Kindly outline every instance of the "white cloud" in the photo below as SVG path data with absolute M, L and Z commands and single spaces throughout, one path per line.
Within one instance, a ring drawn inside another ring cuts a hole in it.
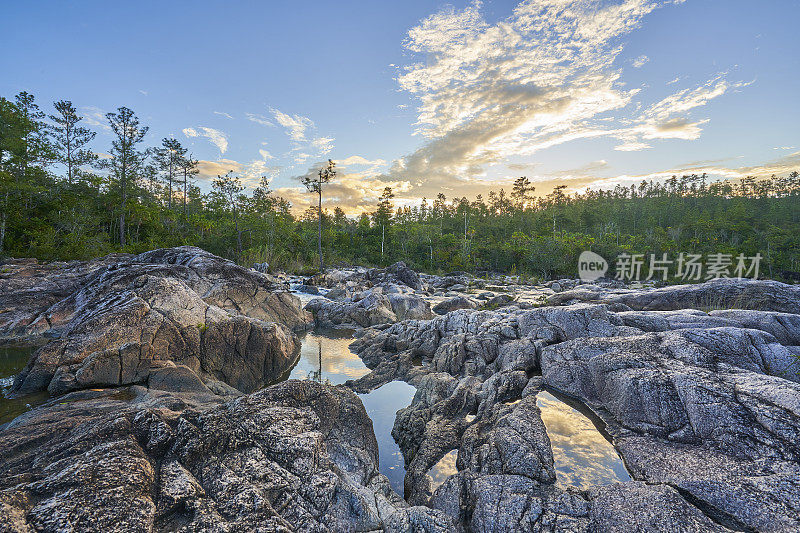
M 301 152 L 296 154 L 294 158 L 294 162 L 298 164 L 301 164 L 308 160 L 311 156 L 310 154 Z
M 148 91 L 140 89 L 138 92 L 143 95 L 146 96 L 148 96 Z
M 233 119 L 233 116 L 227 113 L 218 111 L 213 111 L 214 114 L 217 115 L 230 119 Z
M 641 112 L 636 110 L 642 89 L 626 89 L 616 60 L 623 49 L 625 36 L 639 27 L 644 17 L 661 6 L 678 2 L 667 0 L 627 0 L 611 3 L 588 0 L 525 0 L 505 19 L 491 25 L 483 18 L 478 1 L 459 11 L 450 6 L 430 16 L 410 30 L 403 46 L 414 55 L 415 62 L 403 68 L 397 79 L 400 88 L 418 99 L 416 133 L 426 140 L 418 150 L 395 161 L 382 180 L 411 182 L 413 195 L 432 197 L 443 189 L 465 194 L 488 187 L 484 169 L 512 157 L 528 156 L 540 150 L 574 140 L 601 137 L 615 137 L 623 141 L 618 150 L 640 150 L 650 146 L 645 140 L 669 138 L 696 139 L 705 120 L 692 120 L 689 112 L 734 87 L 719 76 L 696 90 L 683 90 Z
M 649 57 L 645 55 L 641 55 L 636 58 L 632 60 L 632 66 L 635 68 L 640 68 L 644 66 L 648 61 L 649 63 Z
M 107 120 L 105 111 L 95 106 L 85 106 L 81 108 L 81 114 L 88 125 L 102 128 L 103 129 L 109 131 L 111 130 Z
M 275 108 L 269 108 L 275 119 L 282 127 L 284 127 L 289 138 L 296 142 L 302 142 L 306 140 L 305 134 L 307 129 L 314 127 L 314 123 L 308 118 L 297 114 L 293 115 L 286 114 Z
M 311 147 L 315 149 L 322 156 L 326 155 L 332 151 L 335 139 L 331 137 L 319 137 L 314 139 L 311 143 Z
M 246 117 L 251 121 L 265 126 L 274 127 L 275 125 L 266 117 L 262 115 L 253 113 L 246 113 Z
M 226 134 L 218 130 L 207 127 L 201 127 L 197 128 L 186 128 L 182 130 L 185 136 L 190 138 L 199 137 L 205 137 L 213 144 L 217 146 L 221 154 L 223 154 L 227 151 L 228 143 Z
M 263 149 L 259 149 L 260 154 L 264 160 L 268 160 L 275 159 L 268 151 Z

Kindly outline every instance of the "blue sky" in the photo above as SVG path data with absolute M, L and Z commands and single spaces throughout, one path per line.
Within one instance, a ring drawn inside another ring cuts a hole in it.
M 105 153 L 110 140 L 102 115 L 122 105 L 131 107 L 151 129 L 147 139 L 152 146 L 168 135 L 180 139 L 202 162 L 204 188 L 209 177 L 233 168 L 251 185 L 263 174 L 272 177 L 272 187 L 302 209 L 311 198 L 299 189 L 297 179 L 329 157 L 340 163 L 340 176 L 328 196 L 351 213 L 371 208 L 385 185 L 393 186 L 399 202 L 409 203 L 444 192 L 448 197 L 479 194 L 505 185 L 519 175 L 527 175 L 543 195 L 562 182 L 575 191 L 694 170 L 732 179 L 745 174 L 768 175 L 800 168 L 800 105 L 800 68 L 796 23 L 800 18 L 800 1 L 684 0 L 572 1 L 568 0 L 494 1 L 479 2 L 386 2 L 18 2 L 4 6 L 4 31 L 0 38 L 0 94 L 9 97 L 22 89 L 33 93 L 46 111 L 54 99 L 71 99 L 98 134 L 94 150 Z

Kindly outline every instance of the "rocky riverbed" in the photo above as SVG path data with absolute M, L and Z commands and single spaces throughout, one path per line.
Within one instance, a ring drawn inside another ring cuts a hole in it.
M 258 273 L 194 248 L 183 247 L 81 262 L 41 264 L 30 260 L 9 260 L 0 273 L 0 340 L 32 346 L 27 364 L 4 384 L 4 394 L 32 408 L 0 427 L 0 530 L 17 531 L 753 531 L 800 530 L 800 287 L 765 281 L 716 280 L 692 286 L 632 288 L 610 281 L 583 285 L 573 279 L 532 286 L 509 276 L 482 280 L 461 272 L 438 277 L 415 273 L 401 262 L 386 269 L 333 269 L 313 279 Z M 312 326 L 343 331 L 326 337 L 326 350 L 343 350 L 354 331 L 350 355 L 325 366 L 321 334 L 296 335 Z M 387 470 L 385 456 L 389 431 L 402 456 L 402 482 Z M 414 399 L 374 399 L 398 383 L 415 387 Z M 318 369 L 310 341 L 318 338 Z

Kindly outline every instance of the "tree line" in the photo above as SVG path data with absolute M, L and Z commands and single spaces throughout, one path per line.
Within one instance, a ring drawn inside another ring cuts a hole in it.
M 569 194 L 562 184 L 546 195 L 536 197 L 534 185 L 524 176 L 516 180 L 508 193 L 503 189 L 473 198 L 447 198 L 443 193 L 414 206 L 394 206 L 392 189 L 386 187 L 373 209 L 352 218 L 338 206 L 326 206 L 323 190 L 337 176 L 333 160 L 303 182 L 316 204 L 296 217 L 289 202 L 273 193 L 266 177 L 249 193 L 233 171 L 213 179 L 211 189 L 204 193 L 197 184 L 198 162 L 177 139 L 165 138 L 156 146 L 146 147 L 148 130 L 132 110 L 124 106 L 105 116 L 113 141 L 103 154 L 90 148 L 96 136 L 69 100 L 54 102 L 52 114 L 43 112 L 31 94 L 23 92 L 10 99 L 0 97 L 0 256 L 35 257 L 45 260 L 87 259 L 113 252 L 138 252 L 163 246 L 195 245 L 245 264 L 268 262 L 276 269 L 310 273 L 331 264 L 385 265 L 402 259 L 417 269 L 435 272 L 460 270 L 510 272 L 543 278 L 575 276 L 577 258 L 582 250 L 592 250 L 609 259 L 621 254 L 727 253 L 763 256 L 761 271 L 765 277 L 793 280 L 800 276 L 800 179 L 797 172 L 765 179 L 748 178 L 734 181 L 712 181 L 705 175 L 678 176 L 610 189 Z

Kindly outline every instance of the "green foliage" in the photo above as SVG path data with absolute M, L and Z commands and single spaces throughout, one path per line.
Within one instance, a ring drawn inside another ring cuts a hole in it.
M 533 184 L 524 176 L 516 180 L 510 196 L 502 189 L 474 199 L 437 197 L 418 206 L 393 208 L 391 189 L 386 189 L 373 210 L 352 220 L 340 208 L 324 209 L 323 188 L 337 176 L 333 161 L 304 182 L 316 205 L 300 216 L 293 216 L 289 202 L 273 194 L 265 177 L 251 195 L 244 194 L 238 177 L 230 173 L 216 180 L 211 191 L 204 194 L 192 181 L 198 166 L 176 139 L 163 139 L 157 150 L 139 148 L 147 132 L 131 109 L 121 108 L 108 116 L 116 140 L 106 151 L 113 157 L 99 166 L 85 151 L 94 133 L 78 125 L 81 119 L 69 101 L 57 102 L 49 123 L 30 94 L 21 93 L 13 99 L 0 98 L 0 254 L 54 260 L 85 259 L 115 252 L 138 253 L 152 248 L 191 244 L 247 265 L 266 262 L 274 268 L 310 275 L 318 271 L 322 255 L 326 265 L 387 265 L 401 259 L 414 268 L 430 272 L 467 271 L 511 272 L 529 280 L 575 276 L 579 252 L 590 249 L 611 260 L 621 253 L 663 254 L 698 253 L 763 254 L 761 275 L 777 279 L 794 277 L 800 269 L 800 180 L 796 171 L 785 177 L 708 183 L 707 176 L 675 176 L 665 182 L 644 182 L 636 186 L 568 195 L 561 186 L 545 197 L 533 198 Z

